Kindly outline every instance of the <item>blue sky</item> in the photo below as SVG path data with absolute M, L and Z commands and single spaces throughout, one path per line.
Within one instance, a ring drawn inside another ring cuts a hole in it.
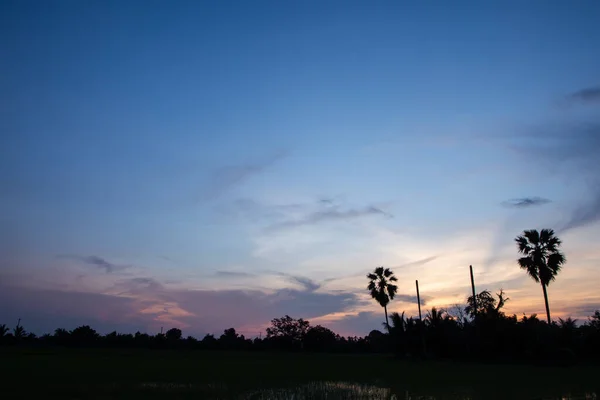
M 511 298 L 508 309 L 519 314 L 543 311 L 540 291 L 516 266 L 513 239 L 523 229 L 550 227 L 560 231 L 570 263 L 549 292 L 558 316 L 567 313 L 580 317 L 600 304 L 593 288 L 600 280 L 597 264 L 600 255 L 589 238 L 598 234 L 600 215 L 600 165 L 595 157 L 600 147 L 600 26 L 600 4 L 594 1 L 462 2 L 247 2 L 140 1 L 48 2 L 7 1 L 0 6 L 1 145 L 0 150 L 0 275 L 7 307 L 0 307 L 2 323 L 22 316 L 33 330 L 48 331 L 61 324 L 95 323 L 99 329 L 152 329 L 167 323 L 197 334 L 235 326 L 254 333 L 278 313 L 310 318 L 346 333 L 365 333 L 381 324 L 380 309 L 366 298 L 364 275 L 378 264 L 395 267 L 403 289 L 411 297 L 414 279 L 421 279 L 430 305 L 446 306 L 464 300 L 467 265 L 475 264 L 479 281 L 493 291 L 503 287 Z M 414 304 L 398 300 L 394 309 L 413 312 Z M 512 199 L 538 198 L 519 207 Z M 567 298 L 574 287 L 581 296 Z M 88 300 L 67 301 L 65 295 Z

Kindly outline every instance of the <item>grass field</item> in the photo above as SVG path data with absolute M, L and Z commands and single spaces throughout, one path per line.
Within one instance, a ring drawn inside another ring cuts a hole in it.
M 223 398 L 292 398 L 291 393 L 296 393 L 295 398 L 325 398 L 321 394 L 328 392 L 328 398 L 389 398 L 393 392 L 399 398 L 406 398 L 407 391 L 411 399 L 498 399 L 502 398 L 523 399 L 559 398 L 570 393 L 580 398 L 586 393 L 600 393 L 600 367 L 580 366 L 566 368 L 476 364 L 432 361 L 414 362 L 396 360 L 389 356 L 375 355 L 345 355 L 266 353 L 125 350 L 17 349 L 0 349 L 0 370 L 6 398 L 44 398 L 48 397 L 80 399 L 137 398 Z M 341 381 L 388 388 L 386 392 L 369 392 L 365 386 L 347 388 Z M 266 392 L 256 392 L 257 389 L 270 389 Z M 322 382 L 336 382 L 334 386 Z M 302 384 L 310 384 L 299 389 Z

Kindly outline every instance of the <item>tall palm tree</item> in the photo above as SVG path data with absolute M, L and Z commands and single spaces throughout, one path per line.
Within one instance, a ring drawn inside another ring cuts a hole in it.
M 376 267 L 373 272 L 368 274 L 369 283 L 367 288 L 370 292 L 372 298 L 376 300 L 384 309 L 386 322 L 386 327 L 389 333 L 389 323 L 387 310 L 387 306 L 394 297 L 397 292 L 398 288 L 395 284 L 391 283 L 397 281 L 397 279 L 389 268 Z
M 524 256 L 518 259 L 519 266 L 526 271 L 529 276 L 536 282 L 542 284 L 548 323 L 551 324 L 551 319 L 547 293 L 547 287 L 551 281 L 555 280 L 556 276 L 566 261 L 565 255 L 560 252 L 559 248 L 562 242 L 555 234 L 552 229 L 542 229 L 541 231 L 533 230 L 525 230 L 522 235 L 518 236 L 515 240 L 517 244 L 518 251 Z

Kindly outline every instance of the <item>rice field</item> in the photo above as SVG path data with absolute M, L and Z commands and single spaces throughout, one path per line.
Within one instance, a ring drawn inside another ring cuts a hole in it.
M 511 365 L 489 365 L 436 361 L 412 362 L 399 360 L 383 355 L 352 355 L 269 353 L 150 351 L 146 350 L 0 349 L 0 370 L 6 398 L 117 399 L 237 399 L 241 400 L 292 399 L 345 399 L 349 400 L 384 399 L 472 400 L 479 399 L 597 399 L 600 392 L 600 368 L 596 366 L 554 367 Z

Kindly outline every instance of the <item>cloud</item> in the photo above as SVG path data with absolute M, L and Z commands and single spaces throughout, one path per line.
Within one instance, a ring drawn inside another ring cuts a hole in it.
M 401 302 L 412 303 L 417 304 L 417 296 L 401 294 L 397 294 L 394 298 L 395 301 Z M 430 296 L 420 296 L 421 298 L 421 305 L 426 305 L 427 303 L 431 298 Z
M 215 276 L 219 277 L 230 278 L 244 278 L 255 277 L 256 275 L 251 273 L 235 271 L 231 271 L 221 270 L 215 272 Z
M 103 333 L 107 333 L 114 330 L 131 332 L 148 330 L 150 326 L 143 316 L 136 314 L 135 299 L 126 297 L 113 296 L 104 294 L 20 287 L 0 285 L 0 320 L 8 322 L 21 318 L 25 328 L 37 334 L 50 333 L 59 328 L 72 329 L 81 325 L 88 324 Z
M 301 217 L 301 218 L 288 220 L 273 224 L 268 227 L 267 230 L 274 231 L 285 229 L 295 228 L 303 226 L 314 225 L 326 222 L 344 221 L 345 220 L 357 219 L 363 217 L 379 215 L 388 218 L 393 218 L 393 215 L 375 206 L 368 206 L 361 208 L 352 208 L 344 210 L 339 208 L 337 205 L 324 210 L 315 211 Z
M 578 322 L 583 323 L 587 321 L 589 317 L 593 315 L 596 310 L 600 310 L 600 298 L 597 298 L 596 301 L 587 302 L 585 303 L 568 306 L 561 307 L 557 307 L 553 308 L 554 315 L 560 314 L 566 316 L 579 319 Z
M 567 99 L 572 101 L 584 103 L 600 102 L 600 86 L 593 86 L 595 87 L 590 87 L 574 92 L 567 96 Z
M 322 285 L 310 279 L 305 277 L 288 274 L 286 273 L 278 272 L 274 274 L 287 278 L 290 282 L 298 284 L 307 292 L 313 292 L 319 289 Z
M 539 197 L 524 197 L 522 198 L 518 198 L 507 200 L 502 203 L 505 207 L 516 208 L 524 208 L 546 204 L 551 202 L 551 200 Z
M 266 169 L 287 156 L 287 152 L 281 151 L 270 156 L 263 160 L 252 163 L 222 167 L 214 171 L 207 186 L 200 197 L 200 201 L 211 200 L 219 196 L 231 188 L 244 182 L 253 176 L 261 173 Z
M 28 322 L 27 327 L 37 333 L 48 332 L 60 327 L 88 324 L 102 332 L 116 329 L 129 332 L 137 330 L 155 332 L 162 327 L 179 327 L 193 335 L 200 336 L 206 333 L 217 333 L 229 327 L 258 329 L 256 333 L 268 324 L 272 318 L 288 315 L 309 319 L 332 313 L 345 312 L 361 304 L 362 300 L 356 294 L 342 291 L 329 293 L 320 293 L 315 291 L 318 285 L 309 279 L 293 277 L 303 286 L 302 290 L 286 288 L 274 290 L 191 290 L 168 286 L 152 277 L 137 277 L 118 281 L 102 293 L 90 293 L 68 290 L 50 290 L 38 288 L 27 288 L 14 283 L 10 286 L 0 283 L 0 319 L 5 321 L 21 317 Z
M 589 225 L 600 221 L 600 156 L 600 112 L 595 115 L 583 117 L 578 115 L 572 120 L 566 122 L 549 121 L 535 128 L 521 133 L 518 138 L 513 138 L 517 143 L 510 146 L 527 161 L 535 163 L 538 171 L 546 175 L 552 174 L 562 176 L 566 184 L 577 180 L 584 184 L 587 193 L 579 196 L 566 218 L 556 229 L 559 233 Z
M 391 268 L 394 269 L 399 269 L 403 268 L 421 266 L 426 264 L 437 259 L 439 257 L 437 256 L 431 256 L 429 257 L 423 258 L 418 260 L 403 264 L 399 266 L 393 267 Z
M 92 256 L 65 255 L 58 255 L 57 258 L 60 258 L 76 260 L 92 266 L 96 267 L 100 269 L 104 269 L 106 273 L 111 273 L 120 271 L 132 267 L 129 265 L 120 265 L 112 263 L 108 261 L 101 257 L 92 255 Z
M 567 219 L 557 231 L 561 232 L 586 226 L 600 221 L 600 156 L 600 118 L 597 122 L 581 124 L 570 127 L 564 127 L 563 138 L 565 138 L 562 146 L 548 155 L 557 154 L 565 161 L 575 166 L 576 170 L 569 173 L 569 178 L 576 177 L 582 178 L 587 188 L 587 193 L 581 197 L 577 204 L 573 207 Z
M 136 277 L 119 282 L 121 286 L 127 288 L 131 291 L 135 290 L 144 289 L 152 290 L 153 291 L 164 290 L 163 284 L 153 278 L 145 277 Z

